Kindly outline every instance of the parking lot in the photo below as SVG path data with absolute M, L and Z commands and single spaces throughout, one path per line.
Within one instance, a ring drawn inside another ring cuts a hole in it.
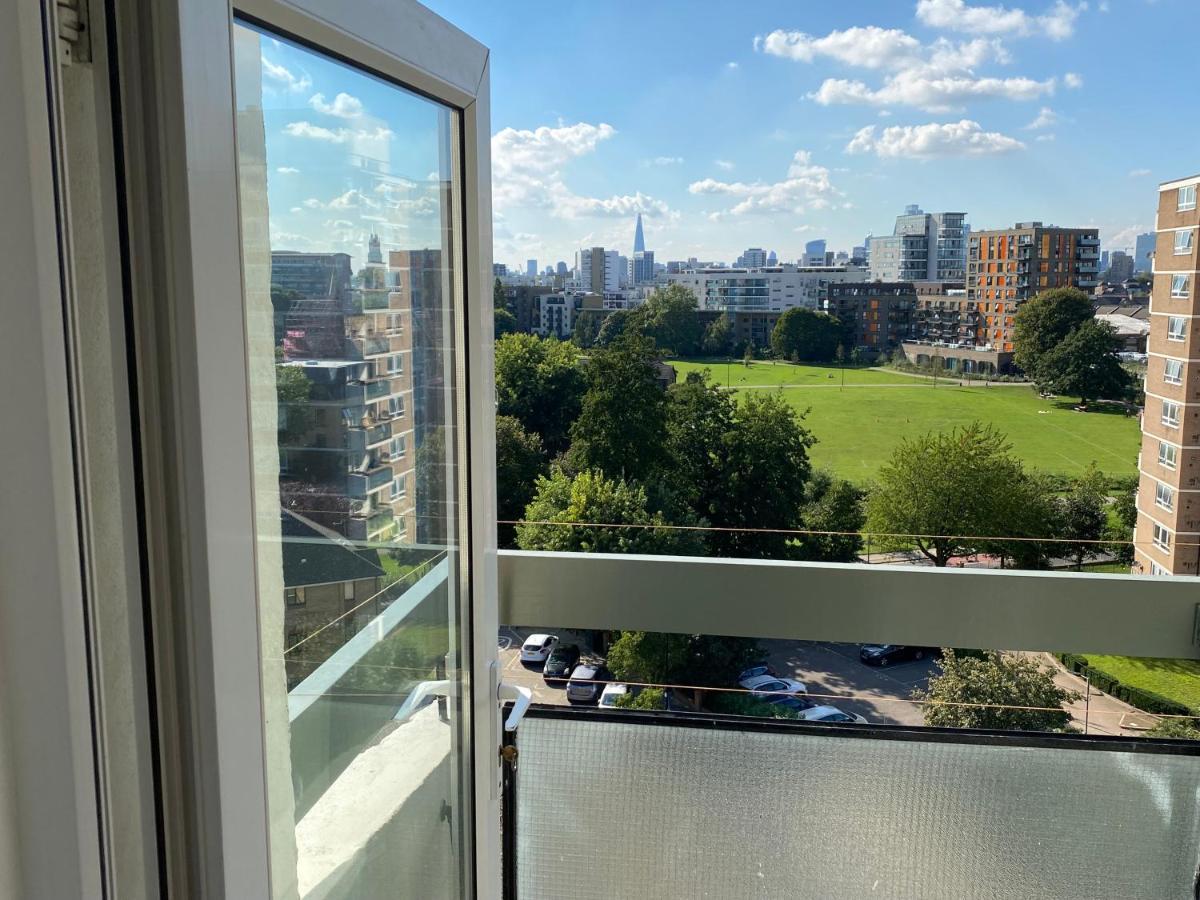
M 872 723 L 923 725 L 920 705 L 908 701 L 914 687 L 924 687 L 936 664 L 931 659 L 893 664 L 885 668 L 864 665 L 859 659 L 857 645 L 777 640 L 761 641 L 769 662 L 779 675 L 803 681 L 814 700 L 862 715 Z M 520 660 L 519 647 L 524 638 L 538 629 L 505 627 L 501 630 L 499 647 L 504 681 L 530 688 L 535 703 L 567 705 L 564 685 L 546 685 L 539 666 L 527 667 Z M 550 628 L 564 642 L 579 644 L 585 660 L 594 659 L 584 633 Z

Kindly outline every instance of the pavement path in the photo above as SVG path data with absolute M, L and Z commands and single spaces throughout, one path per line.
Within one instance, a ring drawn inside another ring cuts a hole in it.
M 1028 653 L 1043 661 L 1053 672 L 1056 685 L 1081 695 L 1081 699 L 1068 704 L 1067 708 L 1071 712 L 1073 724 L 1086 734 L 1097 735 L 1141 736 L 1158 722 L 1158 718 L 1089 686 L 1087 680 L 1067 671 L 1051 653 Z

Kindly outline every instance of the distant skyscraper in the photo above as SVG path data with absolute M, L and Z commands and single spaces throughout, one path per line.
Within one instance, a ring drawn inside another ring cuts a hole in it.
M 565 261 L 559 261 L 556 265 L 556 275 L 564 276 L 568 274 L 568 267 Z
M 826 264 L 826 240 L 822 239 L 817 239 L 806 243 L 802 264 L 808 266 L 822 266 Z
M 735 266 L 741 268 L 757 268 L 765 266 L 767 258 L 764 250 L 760 248 L 748 248 L 735 262 Z
M 654 280 L 655 270 L 655 260 L 654 251 L 636 251 L 629 263 L 630 273 L 630 281 L 633 285 L 650 283 Z
M 645 244 L 642 221 L 642 216 L 638 212 L 636 223 L 635 234 L 633 248 L 635 253 L 645 251 Z
M 965 212 L 926 213 L 914 205 L 908 205 L 903 215 L 897 216 L 892 236 L 873 236 L 869 238 L 868 253 L 871 279 L 884 282 L 923 281 L 962 282 L 965 278 L 969 227 L 965 222 Z
M 1133 276 L 1134 268 L 1134 259 L 1128 253 L 1119 250 L 1111 252 L 1109 274 L 1107 280 L 1112 283 L 1124 282 Z
M 1100 256 L 1099 267 L 1101 272 L 1107 271 L 1109 267 L 1110 252 L 1107 250 L 1103 250 Z
M 383 265 L 383 260 L 381 250 L 379 236 L 373 232 L 369 238 L 369 246 L 367 259 L 367 263 L 371 265 Z
M 1152 261 L 1156 237 L 1153 232 L 1136 235 L 1134 259 L 1134 268 L 1137 273 L 1150 273 L 1152 266 Z
M 497 277 L 507 276 L 507 265 L 502 263 L 493 263 L 493 275 Z
M 776 266 L 778 263 L 778 259 L 776 251 L 772 250 L 768 253 L 766 262 L 767 266 Z
M 537 276 L 537 259 L 528 259 L 526 265 L 526 274 L 531 277 Z
M 585 290 L 600 294 L 617 292 L 620 288 L 619 254 L 614 250 L 606 250 L 602 246 L 579 250 L 576 254 L 575 276 Z

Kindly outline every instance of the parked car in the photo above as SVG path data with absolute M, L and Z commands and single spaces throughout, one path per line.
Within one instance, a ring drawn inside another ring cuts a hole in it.
M 630 693 L 630 686 L 620 683 L 613 683 L 605 686 L 600 696 L 598 706 L 601 708 L 616 708 L 618 699 Z
M 548 634 L 537 633 L 526 638 L 521 647 L 521 662 L 526 663 L 544 663 L 550 655 L 558 640 L 557 636 Z
M 777 676 L 777 672 L 770 666 L 765 664 L 749 668 L 740 673 L 738 677 L 739 684 L 749 679 L 766 675 Z
M 889 645 L 876 645 L 868 644 L 862 646 L 860 650 L 860 660 L 864 663 L 870 665 L 886 666 L 893 663 L 914 660 L 920 660 L 935 653 L 935 648 L 915 646 Z
M 863 716 L 847 713 L 833 706 L 815 706 L 800 712 L 798 718 L 805 721 L 846 723 L 869 724 Z
M 578 663 L 580 658 L 580 648 L 574 644 L 559 644 L 552 651 L 546 661 L 543 671 L 543 677 L 547 682 L 558 681 L 565 681 Z
M 806 693 L 807 689 L 804 683 L 790 679 L 776 677 L 768 675 L 764 675 L 747 679 L 740 682 L 741 687 L 750 691 L 754 699 L 770 701 L 773 696 L 787 696 Z
M 601 695 L 604 685 L 600 682 L 607 681 L 606 674 L 602 667 L 596 664 L 584 663 L 576 666 L 570 677 L 566 690 L 567 699 L 571 703 L 595 703 Z

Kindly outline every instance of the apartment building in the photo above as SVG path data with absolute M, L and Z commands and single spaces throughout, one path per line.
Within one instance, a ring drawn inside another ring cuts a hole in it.
M 903 215 L 897 216 L 892 235 L 870 238 L 870 280 L 889 282 L 918 281 L 960 281 L 965 277 L 967 223 L 965 212 L 927 213 L 910 204 Z
M 667 275 L 669 281 L 689 288 L 695 293 L 700 309 L 728 312 L 781 311 L 796 307 L 819 309 L 830 285 L 837 283 L 859 283 L 867 281 L 866 269 L 846 266 L 797 267 L 791 264 L 773 267 L 745 268 L 700 268 Z
M 913 284 L 906 282 L 893 283 L 867 282 L 846 284 L 836 283 L 829 285 L 828 294 L 823 304 L 823 310 L 838 318 L 846 328 L 848 349 L 863 348 L 872 353 L 891 350 L 910 336 L 918 297 Z
M 1035 222 L 1016 223 L 1013 228 L 972 232 L 969 238 L 966 287 L 971 310 L 978 314 L 974 337 L 974 344 L 1005 353 L 1012 353 L 1014 317 L 1021 302 L 1043 291 L 1054 288 L 1071 287 L 1089 290 L 1098 284 L 1099 235 L 1095 228 L 1064 228 Z
M 1139 457 L 1140 480 L 1137 496 L 1135 572 L 1148 575 L 1200 574 L 1200 350 L 1200 312 L 1196 294 L 1198 229 L 1200 216 L 1196 201 L 1200 175 L 1160 185 L 1158 196 L 1144 411 L 1142 417 L 1142 445 Z
M 577 250 L 575 262 L 575 278 L 582 289 L 601 294 L 619 292 L 624 274 L 621 264 L 620 256 L 616 250 L 606 250 L 602 246 Z

